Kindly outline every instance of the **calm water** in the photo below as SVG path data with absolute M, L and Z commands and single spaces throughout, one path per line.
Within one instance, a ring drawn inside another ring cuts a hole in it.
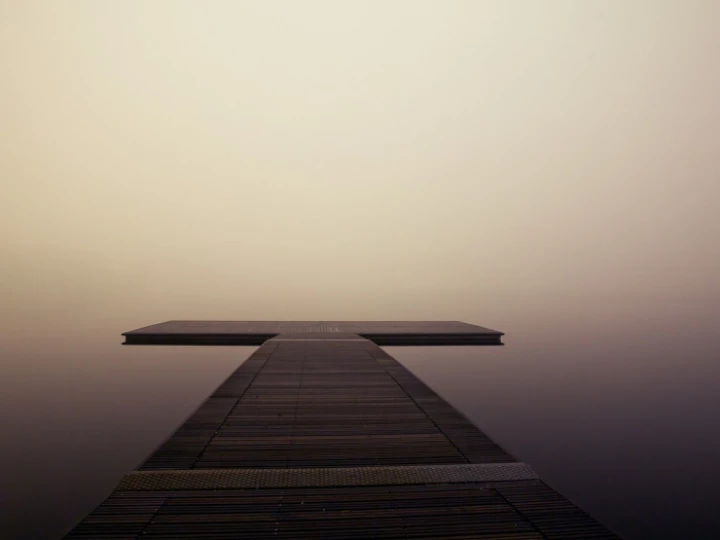
M 506 331 L 506 347 L 387 347 L 395 356 L 502 445 L 535 468 L 548 483 L 628 539 L 717 539 L 715 515 L 720 503 L 716 485 L 720 479 L 720 341 L 717 330 L 720 312 L 710 299 L 586 299 L 507 302 L 502 310 L 459 309 L 456 316 L 428 317 L 423 313 L 414 318 L 454 318 Z M 0 538 L 5 539 L 56 539 L 106 497 L 119 480 L 169 435 L 254 348 L 242 347 L 121 347 L 119 332 L 159 321 L 101 317 L 94 313 L 68 320 L 60 313 L 21 313 L 3 337 L 0 391 L 2 442 L 0 449 Z

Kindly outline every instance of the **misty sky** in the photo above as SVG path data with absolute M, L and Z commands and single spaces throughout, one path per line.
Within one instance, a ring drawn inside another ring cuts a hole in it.
M 456 318 L 443 298 L 471 298 L 479 304 L 502 296 L 553 295 L 669 295 L 716 299 L 720 291 L 720 60 L 720 3 L 712 0 L 384 1 L 0 1 L 0 234 L 3 321 L 81 312 L 86 316 L 121 310 L 143 325 L 173 318 L 388 318 Z

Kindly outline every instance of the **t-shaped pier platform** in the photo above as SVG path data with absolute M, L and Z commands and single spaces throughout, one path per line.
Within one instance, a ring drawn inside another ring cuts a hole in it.
M 269 339 L 282 334 L 286 338 L 339 338 L 350 336 L 361 337 L 380 345 L 501 345 L 502 332 L 456 321 L 431 322 L 427 321 L 398 322 L 380 321 L 170 321 L 125 333 L 126 344 L 139 345 L 260 345 Z

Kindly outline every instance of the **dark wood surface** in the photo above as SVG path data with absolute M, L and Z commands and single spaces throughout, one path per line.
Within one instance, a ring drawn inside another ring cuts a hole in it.
M 567 539 L 583 540 L 618 538 L 542 482 L 515 482 L 479 483 L 409 486 L 172 491 L 116 491 L 66 538 L 71 539 L 164 539 L 305 538 L 361 539 L 370 538 L 403 539 L 411 538 L 509 540 Z
M 486 328 L 457 321 L 402 321 L 398 322 L 384 321 L 169 321 L 124 333 L 127 345 L 258 345 L 279 334 L 302 337 L 309 334 L 331 337 L 338 334 L 358 335 L 368 339 L 379 345 L 500 345 L 503 333 Z
M 140 468 L 145 470 L 167 469 L 239 467 L 309 467 L 451 463 L 516 461 L 378 346 L 366 340 L 297 340 L 281 335 L 280 339 L 270 340 L 245 362 Z
M 154 453 L 120 483 L 114 493 L 66 537 L 70 539 L 151 538 L 203 539 L 226 538 L 405 538 L 565 539 L 616 538 L 613 534 L 535 477 L 528 468 L 494 442 L 377 345 L 348 332 L 342 337 L 295 331 L 267 341 L 224 382 Z M 477 481 L 485 469 L 494 471 L 488 481 Z M 463 477 L 462 469 L 480 471 Z

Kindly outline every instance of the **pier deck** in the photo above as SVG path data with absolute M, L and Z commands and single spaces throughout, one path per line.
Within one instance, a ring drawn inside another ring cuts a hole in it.
M 369 334 L 360 323 L 343 323 L 331 329 L 312 323 L 280 334 L 268 325 L 253 329 L 242 328 L 246 334 L 272 334 L 137 470 L 125 475 L 112 495 L 72 531 L 67 539 L 366 538 L 479 538 L 499 540 L 542 539 L 608 539 L 617 537 L 539 480 L 531 468 L 506 452 L 375 343 L 350 331 L 353 324 L 365 335 Z M 398 323 L 401 335 L 422 336 L 412 323 Z M 217 335 L 198 323 L 195 334 Z M 235 336 L 239 326 L 221 322 Z M 126 334 L 130 340 L 154 327 Z M 179 323 L 164 323 L 177 330 Z

